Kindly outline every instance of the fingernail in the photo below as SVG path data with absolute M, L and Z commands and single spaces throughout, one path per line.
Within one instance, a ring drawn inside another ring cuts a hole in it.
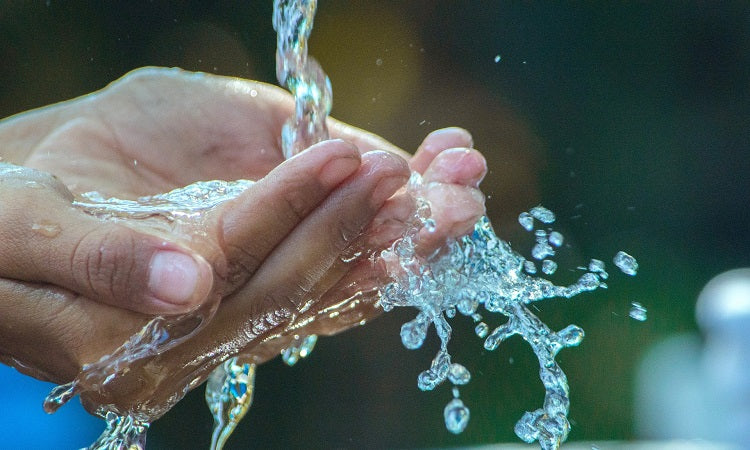
M 328 162 L 321 170 L 319 174 L 320 181 L 331 187 L 336 186 L 356 171 L 360 164 L 360 159 L 356 156 L 342 156 Z
M 156 252 L 152 258 L 149 269 L 149 277 L 148 286 L 153 296 L 166 303 L 176 305 L 188 305 L 194 298 L 194 293 L 198 284 L 201 272 L 197 263 L 191 256 L 175 251 L 162 250 Z
M 473 147 L 473 139 L 471 134 L 465 129 L 457 127 L 449 127 L 434 131 L 427 136 L 431 139 L 438 139 L 437 144 L 444 148 L 457 147 Z

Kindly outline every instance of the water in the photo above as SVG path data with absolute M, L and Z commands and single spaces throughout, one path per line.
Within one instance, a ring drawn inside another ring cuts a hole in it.
M 43 221 L 39 223 L 34 223 L 31 228 L 34 232 L 45 237 L 50 237 L 48 238 L 56 237 L 61 232 L 61 228 L 59 224 L 47 221 Z
M 591 270 L 582 275 L 577 282 L 567 286 L 559 286 L 544 278 L 531 276 L 528 272 L 535 272 L 535 265 L 511 249 L 510 245 L 496 236 L 488 219 L 484 217 L 476 224 L 471 235 L 450 242 L 435 256 L 423 259 L 416 251 L 419 230 L 428 217 L 429 208 L 418 207 L 407 233 L 382 254 L 392 281 L 382 289 L 381 304 L 384 310 L 407 306 L 418 309 L 417 317 L 402 327 L 401 335 L 404 346 L 409 349 L 420 348 L 431 324 L 440 338 L 440 347 L 429 368 L 418 375 L 418 388 L 430 391 L 447 380 L 455 386 L 467 384 L 471 377 L 468 369 L 452 360 L 448 347 L 452 331 L 446 312 L 456 310 L 476 323 L 474 333 L 484 341 L 483 347 L 492 352 L 505 340 L 518 334 L 531 346 L 539 361 L 540 377 L 546 392 L 542 407 L 524 414 L 515 427 L 516 434 L 527 443 L 538 441 L 543 449 L 556 449 L 567 437 L 571 426 L 567 418 L 570 402 L 567 378 L 555 359 L 560 349 L 580 345 L 585 332 L 574 324 L 555 332 L 530 311 L 529 304 L 546 299 L 570 298 L 581 293 L 606 287 L 604 265 L 597 259 L 588 264 Z M 554 222 L 554 213 L 538 205 L 528 213 L 519 216 L 520 226 L 534 234 L 536 242 L 532 254 L 539 252 L 538 247 L 544 247 L 545 257 L 555 255 L 547 247 L 550 242 L 562 244 L 563 236 L 554 230 L 533 229 L 534 218 L 546 226 Z M 444 409 L 446 428 L 452 433 L 460 433 L 467 427 L 470 415 L 469 411 L 454 388 L 454 396 Z M 418 175 L 413 175 L 407 189 L 421 207 L 424 188 Z M 487 313 L 499 315 L 507 319 L 491 331 L 482 316 Z M 542 265 L 544 274 L 552 274 L 558 265 L 550 259 L 544 259 Z M 481 314 L 475 311 L 481 306 L 484 310 Z M 628 267 L 637 264 L 633 258 Z
M 114 379 L 127 372 L 135 362 L 162 353 L 189 338 L 211 319 L 218 304 L 218 298 L 213 298 L 193 313 L 166 318 L 159 316 L 149 321 L 143 328 L 110 354 L 102 356 L 99 361 L 86 365 L 72 382 L 56 387 L 45 400 L 44 409 L 51 414 L 76 395 L 88 392 L 104 392 Z M 252 181 L 238 180 L 233 182 L 217 181 L 200 182 L 162 194 L 140 198 L 134 201 L 114 198 L 105 198 L 96 192 L 86 193 L 72 205 L 103 220 L 116 221 L 126 219 L 153 220 L 157 223 L 166 224 L 173 230 L 184 233 L 183 224 L 200 222 L 207 211 L 237 196 L 252 185 Z M 140 411 L 120 411 L 113 405 L 100 405 L 96 413 L 107 421 L 107 428 L 90 449 L 144 449 L 149 422 L 171 408 L 188 391 L 188 380 L 182 394 L 173 396 L 164 404 L 143 406 Z M 50 234 L 49 226 L 40 227 L 38 232 Z M 192 239 L 202 239 L 202 235 L 198 233 Z
M 636 275 L 638 268 L 638 264 L 635 258 L 628 254 L 620 250 L 613 259 L 614 264 L 624 273 L 632 276 Z
M 295 365 L 298 361 L 307 357 L 313 350 L 317 341 L 317 335 L 311 335 L 302 337 L 295 335 L 292 343 L 285 349 L 283 351 L 281 355 L 282 360 L 286 365 L 291 366 Z
M 276 72 L 279 83 L 289 89 L 295 100 L 295 115 L 290 118 L 282 129 L 282 146 L 286 159 L 316 143 L 328 138 L 326 119 L 332 107 L 332 91 L 330 81 L 316 60 L 308 54 L 308 39 L 312 31 L 317 0 L 274 0 L 273 26 L 277 33 Z
M 453 385 L 453 395 L 444 410 L 445 429 L 458 435 L 469 425 L 470 411 L 460 398 L 457 386 L 464 386 L 472 379 L 468 368 L 453 361 L 447 347 L 453 330 L 447 319 L 470 318 L 485 349 L 493 352 L 504 340 L 518 334 L 531 346 L 538 359 L 545 396 L 542 407 L 525 413 L 515 426 L 517 436 L 527 442 L 538 441 L 544 449 L 555 449 L 565 440 L 571 427 L 567 419 L 570 402 L 567 378 L 555 359 L 560 349 L 578 345 L 585 335 L 581 328 L 572 324 L 555 333 L 529 310 L 529 304 L 546 299 L 566 298 L 604 287 L 607 274 L 601 261 L 592 260 L 586 273 L 569 286 L 559 286 L 546 279 L 532 276 L 537 270 L 535 263 L 514 252 L 508 243 L 497 238 L 487 217 L 478 220 L 471 235 L 447 243 L 439 253 L 426 260 L 415 252 L 420 228 L 434 228 L 419 175 L 414 174 L 407 188 L 418 206 L 408 231 L 381 255 L 392 281 L 380 290 L 380 304 L 385 312 L 401 305 L 417 308 L 417 317 L 401 327 L 401 340 L 407 349 L 421 348 L 432 325 L 440 340 L 440 347 L 429 368 L 418 375 L 417 387 L 431 391 L 447 380 Z M 307 55 L 307 40 L 312 29 L 316 1 L 275 1 L 273 23 L 277 33 L 277 74 L 280 84 L 289 88 L 295 99 L 295 115 L 283 126 L 281 140 L 286 158 L 328 137 L 325 121 L 331 106 L 331 84 L 316 61 Z M 45 408 L 52 412 L 75 395 L 88 390 L 99 391 L 136 361 L 165 351 L 190 337 L 212 317 L 217 303 L 213 301 L 197 313 L 171 319 L 155 318 L 113 353 L 86 367 L 73 382 L 55 389 L 45 402 Z M 147 219 L 157 216 L 178 227 L 181 221 L 199 221 L 207 210 L 238 195 L 252 183 L 244 180 L 233 182 L 213 181 L 197 183 L 165 194 L 131 201 L 107 198 L 91 192 L 74 205 L 104 220 Z M 255 366 L 248 357 L 236 356 L 225 361 L 210 375 L 205 397 L 215 420 L 211 449 L 220 449 L 252 403 Z M 101 406 L 98 413 L 107 420 L 107 429 L 91 449 L 144 449 L 148 424 L 179 400 L 179 395 L 157 409 L 136 415 L 126 414 Z M 552 259 L 564 241 L 563 235 L 547 227 L 534 230 L 535 221 L 548 226 L 556 220 L 553 212 L 540 205 L 518 216 L 522 228 L 536 233 L 532 257 L 541 262 L 543 274 L 552 275 L 558 267 Z M 309 354 L 318 339 L 314 336 L 298 336 L 282 354 L 285 364 L 292 365 Z M 620 251 L 613 261 L 627 275 L 635 275 L 638 265 L 633 257 Z M 507 318 L 491 330 L 484 316 Z M 35 230 L 41 234 L 53 232 L 42 226 Z
M 629 312 L 629 316 L 633 319 L 641 322 L 647 320 L 647 309 L 637 302 L 632 302 L 630 311 Z
M 222 448 L 238 424 L 245 415 L 252 404 L 256 366 L 249 358 L 234 357 L 229 359 L 211 373 L 206 385 L 205 398 L 214 419 L 214 424 L 210 450 L 217 450 Z
M 282 129 L 281 140 L 283 154 L 287 159 L 316 143 L 329 138 L 326 121 L 332 105 L 332 91 L 330 81 L 314 58 L 308 55 L 308 39 L 312 31 L 317 2 L 313 0 L 275 0 L 272 24 L 277 33 L 276 74 L 280 85 L 287 87 L 293 95 L 295 103 L 295 114 L 287 120 Z M 230 360 L 218 367 L 212 374 L 206 389 L 206 401 L 211 411 L 242 411 L 230 418 L 215 416 L 211 450 L 220 450 L 250 406 L 251 400 L 232 388 L 237 383 L 235 375 L 239 362 Z M 293 342 L 280 354 L 284 363 L 291 366 L 309 355 L 317 341 L 317 335 L 295 336 Z M 359 255 L 345 255 L 341 260 L 355 260 Z M 251 393 L 254 376 L 247 383 Z M 251 372 L 255 372 L 254 364 Z

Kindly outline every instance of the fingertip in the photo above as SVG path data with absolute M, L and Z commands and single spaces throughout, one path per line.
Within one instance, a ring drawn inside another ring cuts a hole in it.
M 423 141 L 415 153 L 410 162 L 411 169 L 423 174 L 435 157 L 445 150 L 452 148 L 469 148 L 473 147 L 473 140 L 471 135 L 467 130 L 457 127 L 448 127 L 431 132 Z
M 444 151 L 436 156 L 424 173 L 424 178 L 425 182 L 438 182 L 452 184 L 457 184 L 474 187 L 478 187 L 487 172 L 487 166 L 485 158 L 476 150 L 468 148 L 452 148 Z

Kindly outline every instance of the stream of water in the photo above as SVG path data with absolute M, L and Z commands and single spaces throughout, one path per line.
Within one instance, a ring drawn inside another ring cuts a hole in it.
M 472 374 L 448 352 L 452 329 L 448 321 L 465 315 L 486 350 L 493 351 L 505 340 L 517 334 L 529 344 L 539 360 L 539 377 L 546 391 L 542 407 L 525 413 L 515 426 L 516 435 L 525 442 L 538 441 L 543 449 L 557 449 L 571 430 L 567 417 L 570 404 L 568 380 L 555 358 L 561 349 L 578 345 L 585 335 L 581 328 L 573 324 L 554 332 L 529 309 L 530 304 L 547 299 L 570 298 L 584 292 L 607 287 L 606 263 L 592 258 L 576 283 L 561 287 L 536 274 L 551 275 L 558 269 L 554 257 L 564 241 L 563 235 L 551 228 L 556 216 L 541 205 L 519 214 L 519 224 L 534 235 L 535 243 L 529 260 L 512 250 L 509 244 L 496 236 L 487 216 L 478 221 L 470 235 L 447 243 L 441 251 L 427 259 L 416 252 L 420 230 L 435 227 L 419 174 L 413 174 L 407 187 L 417 207 L 404 235 L 380 255 L 392 281 L 381 288 L 379 304 L 385 312 L 397 307 L 413 307 L 418 311 L 415 318 L 401 327 L 401 339 L 407 349 L 421 348 L 431 325 L 442 343 L 430 366 L 418 376 L 417 385 L 420 390 L 433 390 L 447 380 L 452 386 L 450 398 L 444 410 L 445 426 L 450 433 L 461 433 L 469 424 L 470 410 L 460 397 L 459 387 L 468 384 Z M 277 33 L 277 78 L 295 96 L 295 114 L 284 126 L 281 139 L 284 154 L 287 158 L 328 137 L 325 121 L 331 108 L 331 83 L 317 62 L 308 55 L 307 40 L 312 30 L 316 1 L 275 0 L 273 25 Z M 45 408 L 52 412 L 75 395 L 88 390 L 100 390 L 135 361 L 164 352 L 190 337 L 197 329 L 211 319 L 218 301 L 196 313 L 172 319 L 156 318 L 113 353 L 85 367 L 73 382 L 56 388 L 45 401 Z M 198 215 L 240 194 L 253 182 L 241 180 L 200 182 L 165 194 L 132 201 L 102 198 L 91 192 L 75 206 L 101 218 L 116 217 L 140 218 L 160 215 L 174 221 Z M 215 421 L 211 449 L 220 450 L 252 403 L 256 367 L 251 358 L 238 354 L 224 361 L 209 377 L 205 397 Z M 119 415 L 103 405 L 98 412 L 107 422 L 106 430 L 90 449 L 143 449 L 150 420 L 172 407 L 179 397 L 150 416 Z M 310 354 L 317 340 L 316 336 L 299 336 L 281 355 L 289 366 Z M 620 251 L 612 261 L 624 274 L 635 275 L 639 266 L 633 257 Z M 630 316 L 645 321 L 645 308 L 635 303 Z M 492 326 L 488 325 L 502 317 L 506 321 Z

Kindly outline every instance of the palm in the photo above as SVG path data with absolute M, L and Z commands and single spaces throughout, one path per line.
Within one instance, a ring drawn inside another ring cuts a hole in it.
M 55 173 L 74 191 L 97 190 L 113 196 L 127 198 L 164 192 L 199 180 L 218 179 L 260 179 L 283 160 L 278 144 L 281 126 L 291 110 L 291 100 L 270 86 L 252 82 L 219 80 L 207 85 L 200 75 L 185 76 L 172 72 L 160 71 L 156 73 L 142 72 L 105 90 L 75 101 L 72 108 L 60 112 L 62 124 L 54 129 L 34 146 L 24 165 Z M 226 90 L 240 89 L 257 92 L 257 96 L 227 96 Z

